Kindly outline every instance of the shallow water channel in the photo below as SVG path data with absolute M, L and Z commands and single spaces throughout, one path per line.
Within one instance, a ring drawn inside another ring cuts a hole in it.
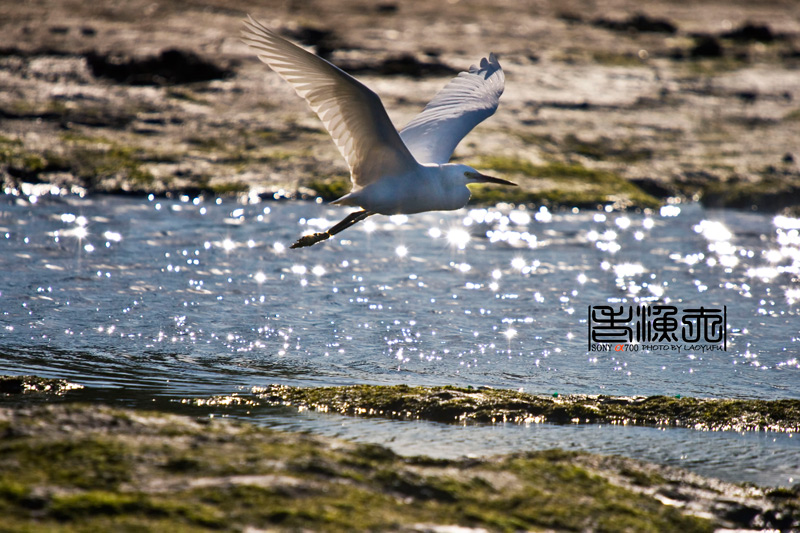
M 299 251 L 287 248 L 303 231 L 319 231 L 347 214 L 343 209 L 311 202 L 179 198 L 175 199 L 60 195 L 26 196 L 0 195 L 0 373 L 62 377 L 86 386 L 79 399 L 245 419 L 272 426 L 386 444 L 401 453 L 451 457 L 557 447 L 628 456 L 685 467 L 705 475 L 769 485 L 790 485 L 800 482 L 800 436 L 782 433 L 746 433 L 590 425 L 531 425 L 451 426 L 427 422 L 353 418 L 260 405 L 250 389 L 273 383 L 313 386 L 361 383 L 384 384 L 487 386 L 543 394 L 674 395 L 722 398 L 800 399 L 800 219 L 738 211 L 708 210 L 696 204 L 669 205 L 650 214 L 586 210 L 549 211 L 503 207 L 397 217 L 376 216 L 322 244 Z M 683 341 L 645 342 L 592 344 L 590 311 L 595 305 L 634 311 L 641 305 L 667 305 L 684 314 L 699 307 L 724 310 L 724 343 Z M 252 397 L 253 402 L 202 404 L 211 395 Z

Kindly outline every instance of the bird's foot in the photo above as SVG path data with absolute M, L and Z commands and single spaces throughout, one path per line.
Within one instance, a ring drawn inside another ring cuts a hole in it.
M 331 237 L 331 234 L 328 232 L 320 232 L 312 234 L 303 236 L 289 247 L 293 249 L 311 246 L 319 242 L 327 239 Z

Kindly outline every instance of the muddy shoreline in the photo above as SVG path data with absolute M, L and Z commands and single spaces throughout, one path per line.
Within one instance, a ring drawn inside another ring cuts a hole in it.
M 796 140 L 800 134 L 800 26 L 795 2 L 735 3 L 731 6 L 705 3 L 652 2 L 644 9 L 632 3 L 544 2 L 525 8 L 460 1 L 435 9 L 424 2 L 384 3 L 369 7 L 349 2 L 284 3 L 267 9 L 244 3 L 188 2 L 134 3 L 123 6 L 105 3 L 13 3 L 3 7 L 0 27 L 0 175 L 6 191 L 23 199 L 38 195 L 101 192 L 174 195 L 259 194 L 263 197 L 334 197 L 349 187 L 345 165 L 319 122 L 289 88 L 254 57 L 238 38 L 241 20 L 248 11 L 358 76 L 379 93 L 398 126 L 410 120 L 453 73 L 464 69 L 491 50 L 499 54 L 507 74 L 507 87 L 498 113 L 469 136 L 456 152 L 456 159 L 520 182 L 519 191 L 476 190 L 476 203 L 512 202 L 555 207 L 652 209 L 667 201 L 702 201 L 706 206 L 795 213 L 800 202 L 800 163 Z

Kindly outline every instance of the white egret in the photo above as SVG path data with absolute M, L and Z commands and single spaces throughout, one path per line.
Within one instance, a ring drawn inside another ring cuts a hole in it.
M 491 54 L 467 72 L 462 72 L 442 89 L 417 117 L 399 132 L 393 125 L 379 97 L 364 85 L 334 65 L 279 36 L 249 16 L 242 35 L 245 42 L 257 51 L 258 57 L 289 83 L 319 117 L 349 166 L 353 186 L 350 192 L 332 203 L 340 205 L 361 207 L 327 231 L 301 237 L 291 248 L 310 246 L 328 238 L 374 214 L 394 215 L 439 210 L 454 210 L 463 207 L 471 197 L 467 183 L 492 183 L 515 185 L 511 182 L 485 175 L 466 165 L 448 163 L 457 143 L 479 123 L 494 113 L 504 88 L 504 73 L 495 55 Z

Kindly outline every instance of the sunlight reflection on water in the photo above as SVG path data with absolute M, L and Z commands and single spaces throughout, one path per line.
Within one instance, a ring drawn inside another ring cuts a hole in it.
M 697 204 L 669 205 L 652 214 L 501 207 L 399 217 L 374 217 L 311 249 L 289 250 L 287 245 L 305 231 L 316 231 L 344 217 L 343 209 L 314 203 L 207 200 L 185 197 L 175 200 L 108 197 L 40 196 L 34 204 L 22 196 L 6 195 L 0 204 L 0 334 L 4 348 L 0 371 L 63 377 L 107 387 L 139 387 L 157 383 L 162 393 L 176 398 L 225 393 L 271 382 L 307 385 L 382 383 L 484 385 L 544 393 L 630 394 L 762 398 L 799 397 L 800 220 L 752 213 L 705 210 Z M 728 306 L 728 350 L 724 352 L 588 352 L 587 309 L 590 305 L 648 303 Z
M 110 344 L 121 350 L 188 351 L 226 366 L 223 354 L 247 354 L 267 368 L 276 356 L 313 368 L 318 383 L 363 381 L 480 384 L 543 391 L 557 388 L 567 392 L 765 397 L 798 396 L 790 363 L 798 342 L 796 326 L 800 245 L 795 219 L 729 212 L 708 212 L 696 205 L 682 205 L 676 213 L 653 217 L 633 213 L 528 211 L 523 208 L 477 209 L 403 217 L 375 217 L 373 228 L 363 224 L 344 233 L 341 239 L 303 251 L 287 251 L 286 246 L 306 226 L 325 227 L 343 211 L 318 204 L 265 204 L 227 200 L 205 202 L 192 198 L 143 201 L 113 198 L 45 200 L 32 205 L 9 195 L 2 217 L 3 268 L 20 274 L 6 279 L 2 284 L 4 343 L 13 345 L 44 344 L 66 349 Z M 590 304 L 659 302 L 728 306 L 730 347 L 726 353 L 616 354 L 587 359 L 586 309 Z

